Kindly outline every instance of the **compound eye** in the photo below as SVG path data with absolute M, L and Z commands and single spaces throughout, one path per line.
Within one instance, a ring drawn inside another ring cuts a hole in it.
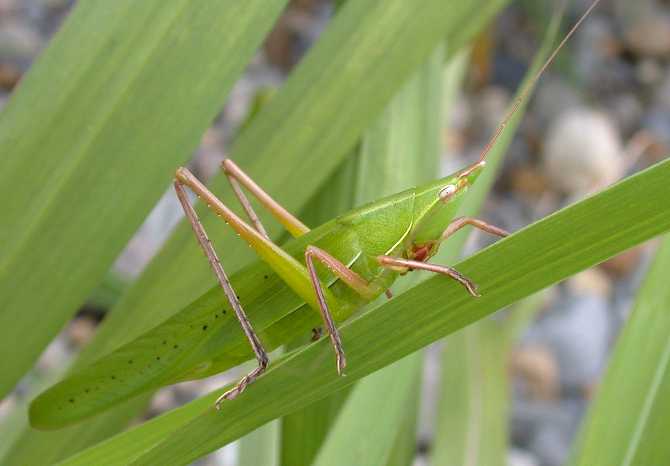
M 439 192 L 439 197 L 441 201 L 445 202 L 455 194 L 457 190 L 457 186 L 453 184 L 450 184 L 446 186 Z

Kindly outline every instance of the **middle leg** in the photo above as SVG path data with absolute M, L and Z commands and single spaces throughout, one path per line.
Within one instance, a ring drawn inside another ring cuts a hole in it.
M 324 294 L 323 289 L 315 268 L 314 259 L 318 260 L 329 269 L 345 283 L 364 298 L 373 299 L 376 293 L 372 286 L 358 274 L 349 268 L 337 259 L 325 251 L 315 246 L 311 245 L 305 249 L 305 258 L 307 266 L 322 317 L 336 355 L 338 375 L 342 375 L 346 365 L 346 359 L 340 336 L 329 309 Z
M 406 271 L 409 270 L 424 270 L 445 275 L 455 280 L 465 287 L 468 292 L 474 297 L 480 297 L 475 284 L 470 280 L 452 267 L 442 265 L 432 264 L 424 262 L 383 255 L 377 257 L 378 262 L 384 267 Z

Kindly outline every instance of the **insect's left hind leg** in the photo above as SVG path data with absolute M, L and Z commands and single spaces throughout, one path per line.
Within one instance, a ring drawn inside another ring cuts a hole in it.
M 188 186 L 200 195 L 211 194 L 186 170 L 178 171 L 178 176 L 174 183 L 174 189 L 199 243 L 208 260 L 227 299 L 243 329 L 256 357 L 258 365 L 255 369 L 241 379 L 233 389 L 229 390 L 216 400 L 216 406 L 218 410 L 223 399 L 233 399 L 240 393 L 261 374 L 265 371 L 269 363 L 269 357 L 253 328 L 241 305 L 226 273 L 219 259 L 195 210 L 191 205 L 184 189 L 183 185 Z M 233 221 L 236 219 L 232 216 L 228 220 Z

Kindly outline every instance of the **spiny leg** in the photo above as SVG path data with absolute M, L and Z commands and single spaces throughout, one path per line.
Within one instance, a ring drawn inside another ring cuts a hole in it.
M 313 259 L 317 259 L 327 267 L 345 283 L 358 293 L 365 297 L 374 297 L 375 292 L 368 282 L 337 259 L 325 251 L 315 246 L 310 245 L 306 247 L 305 254 L 306 263 L 316 295 L 322 317 L 329 334 L 332 345 L 336 354 L 338 375 L 343 375 L 344 368 L 346 367 L 346 359 L 340 336 L 328 307 L 323 291 L 322 286 L 317 274 Z
M 309 228 L 277 202 L 256 183 L 230 159 L 227 159 L 222 162 L 222 168 L 228 179 L 234 192 L 257 231 L 265 237 L 269 238 L 264 228 L 246 196 L 241 189 L 240 184 L 250 191 L 259 201 L 289 232 L 292 236 L 297 237 L 309 232 Z
M 509 232 L 505 230 L 485 222 L 481 220 L 469 217 L 458 217 L 450 223 L 441 236 L 440 241 L 444 241 L 456 232 L 465 226 L 469 225 L 494 235 L 502 237 L 509 236 Z
M 390 268 L 411 269 L 425 270 L 446 275 L 462 284 L 473 297 L 480 297 L 476 285 L 470 280 L 452 267 L 441 265 L 437 265 L 424 262 L 387 256 L 379 256 L 377 259 L 382 266 Z M 505 237 L 509 235 L 507 231 L 478 219 L 467 217 L 458 217 L 451 222 L 440 237 L 440 243 L 444 241 L 465 226 L 469 225 L 494 235 Z
M 405 259 L 382 255 L 377 257 L 378 262 L 383 266 L 387 268 L 398 269 L 403 269 L 424 270 L 445 275 L 455 280 L 464 286 L 469 293 L 475 297 L 479 297 L 476 285 L 470 280 L 453 268 L 448 266 L 432 264 L 408 259 Z
M 215 274 L 220 285 L 223 289 L 227 299 L 234 311 L 236 316 L 242 327 L 245 334 L 251 345 L 258 362 L 258 367 L 242 378 L 234 388 L 226 392 L 216 400 L 216 406 L 218 410 L 223 399 L 232 399 L 245 390 L 246 386 L 253 382 L 258 376 L 264 372 L 270 362 L 268 356 L 244 311 L 213 247 L 194 209 L 191 205 L 182 184 L 187 184 L 178 178 L 173 184 L 178 198 L 193 229 L 197 239 L 207 258 Z M 198 191 L 198 186 L 190 183 L 187 185 L 199 195 L 208 194 Z

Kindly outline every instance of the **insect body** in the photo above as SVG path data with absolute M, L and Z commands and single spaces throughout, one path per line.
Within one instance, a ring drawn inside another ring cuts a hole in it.
M 286 340 L 323 323 L 335 348 L 338 372 L 342 373 L 347 362 L 335 325 L 387 290 L 399 274 L 415 269 L 433 270 L 456 279 L 475 295 L 475 285 L 451 268 L 425 262 L 438 250 L 440 242 L 464 225 L 471 223 L 497 234 L 505 233 L 478 221 L 459 218 L 446 229 L 442 226 L 452 220 L 461 200 L 483 169 L 485 163 L 479 162 L 470 168 L 429 184 L 402 192 L 354 210 L 310 231 L 293 218 L 277 214 L 297 237 L 280 248 L 264 235 L 263 230 L 246 223 L 223 205 L 185 169 L 178 170 L 177 192 L 219 279 L 225 286 L 208 292 L 183 311 L 80 372 L 74 374 L 39 396 L 31 406 L 31 423 L 40 428 L 53 428 L 78 421 L 140 393 L 179 381 L 205 377 L 250 359 L 249 345 L 239 336 L 239 324 L 233 317 L 236 313 L 260 365 L 224 396 L 220 400 L 237 397 L 268 365 L 267 349 L 281 345 Z M 249 243 L 263 260 L 245 268 L 228 279 L 186 198 L 180 182 L 187 183 Z M 224 169 L 243 182 L 253 193 L 258 190 L 231 161 L 224 161 Z M 277 212 L 268 195 L 258 192 L 263 203 Z M 321 311 L 321 320 L 314 309 Z
M 269 363 L 267 351 L 323 322 L 335 352 L 337 373 L 343 374 L 346 366 L 345 352 L 335 324 L 388 290 L 399 275 L 418 269 L 439 273 L 457 281 L 473 296 L 477 296 L 476 285 L 451 267 L 429 263 L 441 243 L 462 227 L 470 225 L 495 235 L 506 236 L 506 231 L 472 218 L 454 218 L 463 198 L 484 168 L 487 154 L 538 78 L 583 19 L 596 6 L 597 0 L 570 32 L 517 100 L 477 162 L 469 167 L 437 181 L 390 196 L 349 212 L 315 229 L 311 230 L 277 203 L 229 159 L 222 166 L 249 219 L 246 223 L 184 168 L 177 169 L 174 187 L 188 219 L 220 285 L 168 320 L 46 391 L 33 402 L 30 409 L 31 424 L 39 428 L 57 428 L 83 419 L 143 392 L 183 380 L 205 377 L 250 359 L 250 346 L 259 365 L 217 400 L 216 404 L 235 398 L 266 370 Z M 261 260 L 228 278 L 186 194 L 185 188 L 191 189 L 218 215 L 224 219 L 255 251 Z M 241 188 L 250 192 L 295 238 L 282 247 L 271 241 Z

